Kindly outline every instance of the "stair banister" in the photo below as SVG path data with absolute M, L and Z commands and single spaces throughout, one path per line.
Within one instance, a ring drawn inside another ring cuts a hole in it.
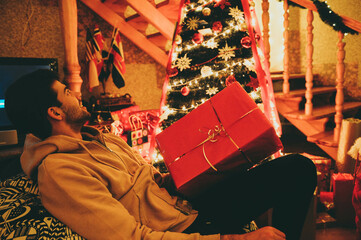
M 65 80 L 69 85 L 70 90 L 80 99 L 81 97 L 81 86 L 83 81 L 80 76 L 80 72 L 81 68 L 78 61 L 77 40 L 77 5 L 76 0 L 59 0 L 59 11 L 60 19 L 62 26 L 62 32 L 64 47 L 65 57 L 64 70 L 65 76 Z
M 312 94 L 313 80 L 313 31 L 313 12 L 312 10 L 308 10 L 307 15 L 307 36 L 306 55 L 307 59 L 306 66 L 306 83 L 305 85 L 306 89 L 305 96 L 306 100 L 305 107 L 305 115 L 309 116 L 312 115 L 313 106 L 312 102 L 313 92 Z
M 348 27 L 358 32 L 361 32 L 361 22 L 359 22 L 349 17 L 345 16 L 339 15 L 342 19 L 344 24 Z M 317 9 L 313 2 L 309 0 L 288 0 L 293 2 L 310 10 L 317 12 Z
M 344 91 L 343 93 L 344 85 L 343 87 L 344 80 L 345 66 L 344 62 L 345 56 L 345 52 L 344 48 L 346 43 L 342 40 L 344 40 L 344 35 L 342 32 L 338 32 L 338 45 L 337 43 L 338 49 L 337 56 L 336 77 L 337 75 L 336 83 L 336 87 L 337 91 L 335 101 L 335 107 L 336 113 L 334 117 L 335 125 L 336 125 L 334 129 L 334 140 L 337 144 L 339 141 L 340 132 L 341 128 L 341 125 L 343 117 L 342 110 L 343 110 L 344 96 Z
M 284 40 L 284 48 L 283 69 L 283 92 L 284 94 L 288 94 L 290 89 L 289 82 L 289 52 L 288 45 L 289 37 L 288 39 L 289 29 L 289 7 L 288 2 L 289 1 L 285 0 L 283 5 L 284 13 L 283 18 L 284 16 L 284 22 L 283 20 L 284 28 L 283 36 Z
M 262 0 L 262 15 L 263 33 L 264 51 L 264 55 L 265 59 L 268 64 L 269 68 L 270 66 L 270 52 L 269 33 L 269 1 L 267 0 Z

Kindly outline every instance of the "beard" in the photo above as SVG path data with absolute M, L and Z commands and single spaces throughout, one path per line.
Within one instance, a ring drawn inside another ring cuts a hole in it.
M 64 106 L 64 105 L 60 107 L 62 109 L 66 116 L 65 117 L 66 122 L 73 128 L 81 128 L 86 122 L 90 120 L 91 116 L 91 115 L 88 111 L 83 109 L 78 106 Z

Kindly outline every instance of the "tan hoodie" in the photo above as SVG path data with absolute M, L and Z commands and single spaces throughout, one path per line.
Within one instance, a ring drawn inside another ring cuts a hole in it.
M 167 179 L 161 176 L 152 166 L 148 164 L 121 139 L 111 134 L 102 134 L 94 128 L 85 127 L 82 140 L 63 135 L 52 136 L 41 142 L 34 141 L 34 137 L 28 136 L 21 159 L 21 163 L 24 171 L 28 176 L 38 176 L 38 182 L 42 203 L 49 212 L 80 235 L 90 240 L 94 239 L 105 240 L 136 240 L 140 239 L 153 240 L 196 240 L 220 240 L 220 235 L 201 236 L 197 234 L 186 234 L 180 233 L 188 227 L 197 216 L 197 212 L 189 208 L 188 203 L 170 195 L 164 187 Z

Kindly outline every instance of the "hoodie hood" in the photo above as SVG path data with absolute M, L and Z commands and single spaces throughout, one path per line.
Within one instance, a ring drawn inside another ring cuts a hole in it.
M 22 153 L 20 160 L 22 168 L 25 174 L 30 177 L 35 177 L 36 169 L 49 154 L 56 153 L 71 152 L 77 150 L 82 147 L 80 143 L 84 143 L 88 140 L 96 140 L 103 144 L 104 144 L 104 140 L 102 134 L 96 129 L 92 127 L 83 127 L 82 132 L 83 140 L 64 135 L 59 135 L 51 136 L 43 141 L 38 138 L 32 134 L 28 134 L 25 139 L 23 155 Z

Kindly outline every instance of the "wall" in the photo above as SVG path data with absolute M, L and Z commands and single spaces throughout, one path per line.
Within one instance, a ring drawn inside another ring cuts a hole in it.
M 337 34 L 330 26 L 322 22 L 318 14 L 314 12 L 314 27 L 313 31 L 314 35 L 314 52 L 313 56 L 314 66 L 314 73 L 320 74 L 320 78 L 317 83 L 325 85 L 336 85 L 336 80 L 337 48 L 338 39 Z M 346 69 L 344 86 L 346 95 L 361 100 L 361 71 L 360 67 L 361 61 L 360 51 L 361 47 L 361 35 L 348 35 L 344 37 L 346 55 L 345 60 L 345 65 Z M 360 9 L 361 11 L 361 2 L 358 0 L 349 0 L 345 5 L 345 1 L 337 0 L 328 0 L 327 2 L 330 6 L 337 14 L 347 16 L 361 22 Z M 301 68 L 305 70 L 306 56 L 304 49 L 306 48 L 306 39 L 307 27 L 306 23 L 307 15 L 307 10 L 298 10 L 300 14 L 298 22 L 299 24 L 301 44 Z
M 20 0 L 15 0 L 9 1 L 1 0 L 0 9 L 0 21 L 3 25 L 0 29 L 0 57 L 25 57 L 48 58 L 58 58 L 59 64 L 59 74 L 61 79 L 63 78 L 64 54 L 59 16 L 58 2 L 45 0 L 32 0 L 28 1 Z M 165 69 L 157 63 L 148 55 L 142 51 L 125 37 L 122 37 L 126 67 L 125 82 L 126 86 L 118 90 L 111 81 L 106 83 L 106 91 L 114 94 L 118 94 L 122 95 L 128 93 L 132 96 L 134 101 L 139 105 L 141 109 L 148 109 L 159 108 L 162 84 L 165 77 Z M 94 12 L 78 1 L 78 50 L 79 62 L 82 68 L 81 75 L 84 81 L 82 89 L 83 98 L 86 100 L 92 95 L 99 97 L 103 90 L 101 86 L 94 89 L 91 94 L 87 89 L 87 83 L 85 71 L 85 41 L 86 35 L 85 26 L 89 26 L 92 30 L 95 24 L 98 24 L 108 44 L 109 44 L 113 28 L 101 18 L 97 16 Z M 26 24 L 30 18 L 29 25 Z
M 269 38 L 271 48 L 270 53 L 270 71 L 273 72 L 279 71 L 283 71 L 283 53 L 284 49 L 283 44 L 283 13 L 284 15 L 283 7 L 283 3 L 273 0 L 269 0 L 269 19 L 270 23 L 269 26 L 269 30 L 270 40 Z M 255 6 L 257 18 L 262 32 L 263 31 L 262 18 L 262 0 L 254 0 L 256 6 Z

